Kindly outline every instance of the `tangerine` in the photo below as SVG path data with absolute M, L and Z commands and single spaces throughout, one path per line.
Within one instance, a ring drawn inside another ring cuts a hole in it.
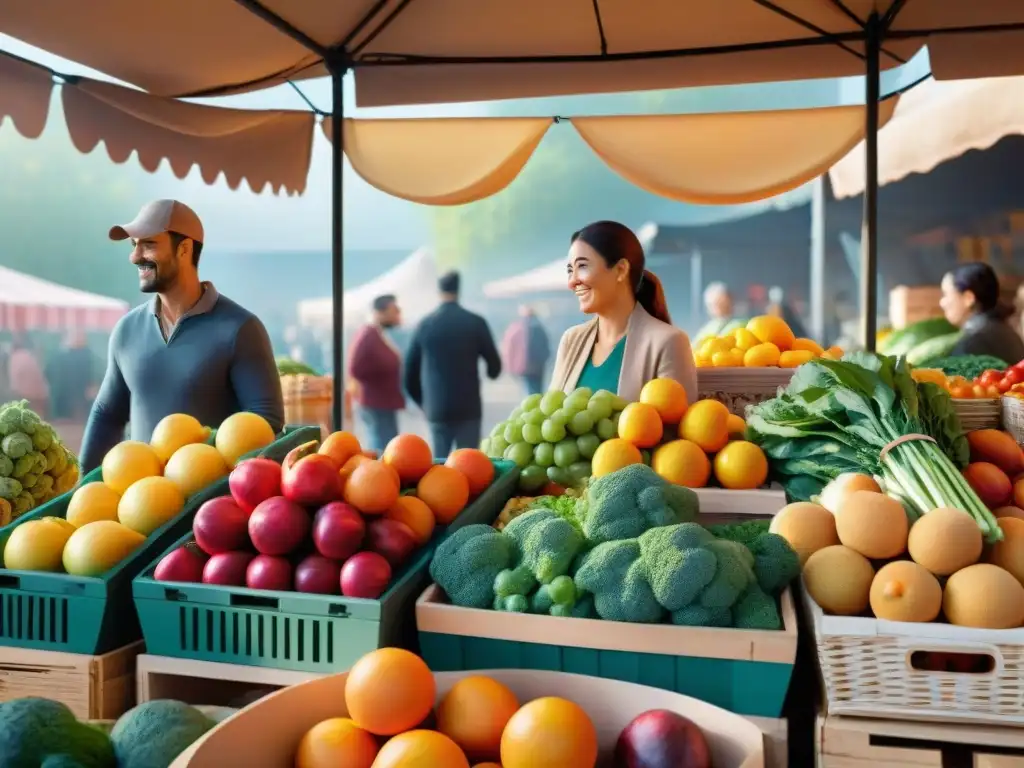
M 470 758 L 478 759 L 496 758 L 500 753 L 502 733 L 510 719 L 519 710 L 519 703 L 514 693 L 504 684 L 484 676 L 470 676 L 460 680 L 444 695 L 437 709 L 437 730 L 451 738 Z
M 318 452 L 331 458 L 340 470 L 352 457 L 361 453 L 362 449 L 358 439 L 351 432 L 343 431 L 338 431 L 330 434 L 321 444 Z
M 378 753 L 378 746 L 374 736 L 356 725 L 351 719 L 338 717 L 323 721 L 314 726 L 305 734 L 300 742 L 295 759 L 295 768 L 371 768 Z
M 768 470 L 768 461 L 762 449 L 755 444 L 744 440 L 737 440 L 729 443 L 715 456 L 714 465 L 715 476 L 723 488 L 735 490 L 747 490 L 759 488 L 767 480 Z
M 465 755 L 456 743 L 442 733 L 428 730 L 412 730 L 393 737 L 382 747 L 372 768 L 469 768 L 469 763 Z
M 435 701 L 436 687 L 433 675 L 423 660 L 407 650 L 387 647 L 373 651 L 359 659 L 348 672 L 345 687 L 345 702 L 352 720 L 361 728 L 377 735 L 392 736 L 417 727 L 430 715 Z
M 352 456 L 342 465 L 339 474 L 341 478 L 343 488 L 354 471 L 358 466 L 365 462 L 375 460 L 360 453 Z
M 665 378 L 656 378 L 646 383 L 640 393 L 639 402 L 652 406 L 656 409 L 664 423 L 675 424 L 680 422 L 688 405 L 688 400 L 685 388 L 681 383 L 673 379 Z
M 434 514 L 436 522 L 441 525 L 447 525 L 453 521 L 469 502 L 470 488 L 468 478 L 458 470 L 448 466 L 435 465 L 426 473 L 417 486 L 416 495 L 427 504 Z
M 592 477 L 597 478 L 609 474 L 630 465 L 643 463 L 643 458 L 639 449 L 629 441 L 619 438 L 614 438 L 600 444 L 592 457 L 591 464 Z
M 728 441 L 729 436 L 728 427 L 728 421 L 729 411 L 723 403 L 715 400 L 701 400 L 691 406 L 686 413 L 680 426 L 680 437 L 694 443 L 707 453 L 714 453 L 722 449 Z
M 751 319 L 747 324 L 746 329 L 752 333 L 761 343 L 773 343 L 782 352 L 792 349 L 796 338 L 791 328 L 782 318 L 772 315 L 762 315 Z
M 435 519 L 433 513 L 427 504 L 417 497 L 410 495 L 405 495 L 399 497 L 391 508 L 385 513 L 385 517 L 405 524 L 414 532 L 418 545 L 424 545 L 431 539 L 435 526 Z
M 501 763 L 504 768 L 594 768 L 598 755 L 598 744 L 595 726 L 585 711 L 576 703 L 557 697 L 545 697 L 531 701 L 518 710 L 506 726 L 501 741 Z
M 663 422 L 658 410 L 654 406 L 644 403 L 630 403 L 621 413 L 618 424 L 618 436 L 639 448 L 650 448 L 659 443 L 663 433 Z
M 433 456 L 431 448 L 423 438 L 412 434 L 402 434 L 392 439 L 385 448 L 381 460 L 396 471 L 403 485 L 411 485 L 419 481 L 433 465 Z
M 355 467 L 345 484 L 344 493 L 344 500 L 364 514 L 382 514 L 391 508 L 399 498 L 400 488 L 394 470 L 379 461 L 365 460 Z
M 746 426 L 744 419 L 737 415 L 730 413 L 727 419 L 727 429 L 730 436 L 737 436 L 741 437 L 745 434 Z
M 477 496 L 485 490 L 493 482 L 495 474 L 494 464 L 485 453 L 476 449 L 462 448 L 451 453 L 445 463 L 446 466 L 456 469 L 466 476 L 469 483 L 471 497 Z
M 711 463 L 702 449 L 690 440 L 678 439 L 660 446 L 653 454 L 651 466 L 659 476 L 673 484 L 693 488 L 701 488 L 706 486 L 711 472 Z

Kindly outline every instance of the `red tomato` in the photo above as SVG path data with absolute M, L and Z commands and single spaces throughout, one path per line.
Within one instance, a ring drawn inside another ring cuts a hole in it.
M 1014 385 L 1024 383 L 1024 370 L 1015 368 L 1011 368 L 1004 374 L 1003 381 L 1008 382 L 1011 386 Z
M 975 382 L 985 387 L 997 384 L 1003 377 L 1002 372 L 992 369 L 988 369 L 981 374 Z
M 1005 394 L 1011 389 L 1013 385 L 1005 378 L 998 383 L 998 390 L 1001 394 Z
M 1024 370 L 1024 360 L 1020 361 L 1011 367 L 1018 370 Z

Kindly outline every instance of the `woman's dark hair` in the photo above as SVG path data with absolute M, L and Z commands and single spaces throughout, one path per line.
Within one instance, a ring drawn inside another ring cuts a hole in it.
M 958 267 L 949 273 L 956 289 L 961 293 L 969 291 L 974 295 L 976 303 L 976 311 L 1004 320 L 1010 317 L 1014 312 L 1013 308 L 1000 300 L 1000 287 L 999 280 L 995 272 L 988 264 L 981 262 L 972 262 Z
M 671 320 L 663 288 L 659 279 L 652 272 L 645 270 L 645 257 L 642 245 L 634 232 L 621 223 L 610 221 L 599 221 L 588 225 L 571 236 L 571 243 L 581 241 L 585 243 L 600 255 L 610 269 L 624 259 L 629 265 L 629 280 L 638 303 L 653 317 L 671 325 Z

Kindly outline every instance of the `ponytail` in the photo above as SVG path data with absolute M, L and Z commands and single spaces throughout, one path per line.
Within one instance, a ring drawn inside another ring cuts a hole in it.
M 644 270 L 636 290 L 635 295 L 638 302 L 649 315 L 671 326 L 671 319 L 663 287 L 659 278 L 649 270 Z

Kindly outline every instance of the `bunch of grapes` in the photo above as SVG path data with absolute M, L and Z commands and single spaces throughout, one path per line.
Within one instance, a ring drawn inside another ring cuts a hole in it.
M 489 436 L 482 441 L 481 450 L 493 458 L 502 458 L 512 461 L 521 468 L 520 489 L 525 493 L 534 493 L 550 481 L 567 488 L 580 487 L 591 475 L 591 459 L 602 442 L 616 437 L 619 416 L 628 403 L 619 396 L 605 390 L 594 392 L 587 388 L 580 388 L 568 395 L 560 391 L 528 396 L 512 413 L 507 420 L 496 425 Z

